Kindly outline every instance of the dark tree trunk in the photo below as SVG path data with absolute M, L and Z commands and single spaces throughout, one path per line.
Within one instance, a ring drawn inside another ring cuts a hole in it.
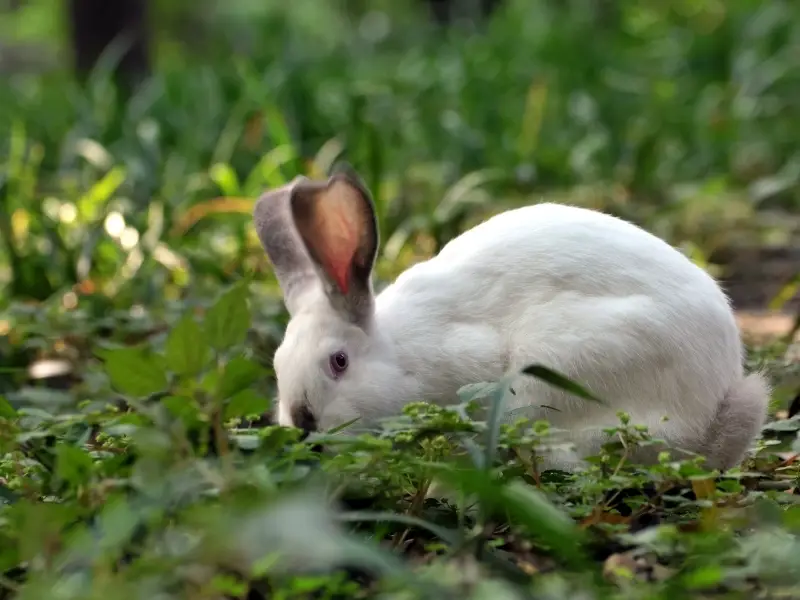
M 442 25 L 448 25 L 465 15 L 459 14 L 458 7 L 464 5 L 464 1 L 454 0 L 425 0 L 432 17 L 437 24 Z M 488 19 L 494 11 L 500 4 L 502 0 L 479 0 L 479 15 L 482 20 Z
M 445 25 L 449 23 L 451 19 L 451 8 L 452 0 L 426 0 L 428 7 L 435 22 L 440 25 Z
M 115 65 L 115 76 L 119 84 L 129 88 L 139 83 L 149 73 L 149 33 L 147 23 L 147 0 L 67 0 L 72 39 L 72 47 L 76 70 L 83 78 L 95 67 L 104 51 L 112 44 L 119 45 L 121 54 Z
M 480 6 L 481 14 L 484 19 L 490 18 L 494 11 L 500 6 L 501 2 L 500 0 L 480 0 Z

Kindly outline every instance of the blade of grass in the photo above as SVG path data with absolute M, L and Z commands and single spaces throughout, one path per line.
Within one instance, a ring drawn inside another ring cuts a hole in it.
M 482 473 L 487 481 L 492 481 L 492 468 L 494 463 L 499 435 L 500 424 L 504 406 L 508 384 L 508 378 L 504 378 L 490 394 L 491 404 L 487 424 L 484 452 L 484 461 Z M 485 528 L 491 516 L 490 506 L 485 502 L 481 501 L 479 507 L 481 529 Z M 478 540 L 475 554 L 477 559 L 481 560 L 485 554 L 486 537 L 482 535 Z
M 488 474 L 491 470 L 495 459 L 496 449 L 498 443 L 501 420 L 505 403 L 507 389 L 510 382 L 508 378 L 503 378 L 491 392 L 490 397 L 490 405 L 489 414 L 487 420 L 487 428 L 485 437 L 484 458 L 484 469 Z
M 457 545 L 463 542 L 463 537 L 455 530 L 445 528 L 420 518 L 409 515 L 404 515 L 390 512 L 352 511 L 337 515 L 338 520 L 349 522 L 362 522 L 367 521 L 378 522 L 382 521 L 391 522 L 427 530 L 443 541 L 451 545 Z
M 587 568 L 588 561 L 583 549 L 584 534 L 573 520 L 549 501 L 543 493 L 521 481 L 513 481 L 504 484 L 489 476 L 486 472 L 472 469 L 440 469 L 436 474 L 444 481 L 468 494 L 477 496 L 485 516 L 499 512 L 504 512 L 515 526 L 522 527 L 530 536 L 551 548 L 554 554 L 566 563 L 576 568 Z
M 521 373 L 534 377 L 554 387 L 561 389 L 581 398 L 602 404 L 605 403 L 582 386 L 563 375 L 547 367 L 537 364 L 533 364 L 522 369 Z

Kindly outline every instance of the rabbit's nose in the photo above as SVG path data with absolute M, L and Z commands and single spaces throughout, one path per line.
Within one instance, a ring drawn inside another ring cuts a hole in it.
M 292 408 L 291 412 L 291 416 L 294 426 L 302 430 L 304 439 L 311 433 L 315 432 L 317 429 L 317 421 L 310 408 L 306 403 L 302 403 Z

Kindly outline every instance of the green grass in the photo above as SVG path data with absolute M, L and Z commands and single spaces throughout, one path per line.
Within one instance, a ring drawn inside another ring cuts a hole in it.
M 705 471 L 700 461 L 668 459 L 648 469 L 627 462 L 631 447 L 650 442 L 648 434 L 624 416 L 588 472 L 570 476 L 539 472 L 534 456 L 548 441 L 547 423 L 500 424 L 476 416 L 470 405 L 502 398 L 502 384 L 450 411 L 416 404 L 375 434 L 337 439 L 334 452 L 318 455 L 290 429 L 253 426 L 275 396 L 271 360 L 287 318 L 249 216 L 256 196 L 301 174 L 322 175 L 340 158 L 359 170 L 375 195 L 383 243 L 377 274 L 385 281 L 488 214 L 528 202 L 555 200 L 599 208 L 638 222 L 706 264 L 717 250 L 735 245 L 796 245 L 800 210 L 799 73 L 794 60 L 800 39 L 800 15 L 790 1 L 617 2 L 618 12 L 599 12 L 600 2 L 511 1 L 482 30 L 437 31 L 407 2 L 342 3 L 296 0 L 285 5 L 239 0 L 196 9 L 179 2 L 157 8 L 157 59 L 152 80 L 127 103 L 118 97 L 102 67 L 84 88 L 63 69 L 6 75 L 0 96 L 0 403 L 0 596 L 22 598 L 282 598 L 730 598 L 791 597 L 799 583 L 800 521 L 797 420 L 784 417 L 800 379 L 796 348 L 781 340 L 750 348 L 750 367 L 765 369 L 776 387 L 772 411 L 777 415 L 742 468 L 723 474 Z M 0 17 L 0 30 L 63 57 L 63 26 L 36 0 L 21 15 Z M 68 373 L 42 381 L 27 371 L 50 360 Z

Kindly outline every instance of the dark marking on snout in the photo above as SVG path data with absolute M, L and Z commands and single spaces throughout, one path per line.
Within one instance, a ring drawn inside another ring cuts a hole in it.
M 302 403 L 292 408 L 291 415 L 293 425 L 303 431 L 303 439 L 317 430 L 317 421 L 312 412 L 310 407 L 307 402 L 302 402 Z
M 293 425 L 303 431 L 301 441 L 306 439 L 312 433 L 318 431 L 318 422 L 312 411 L 308 396 L 306 391 L 303 395 L 303 402 L 291 409 L 291 417 Z M 311 449 L 314 453 L 320 453 L 323 447 L 319 444 L 314 444 Z

